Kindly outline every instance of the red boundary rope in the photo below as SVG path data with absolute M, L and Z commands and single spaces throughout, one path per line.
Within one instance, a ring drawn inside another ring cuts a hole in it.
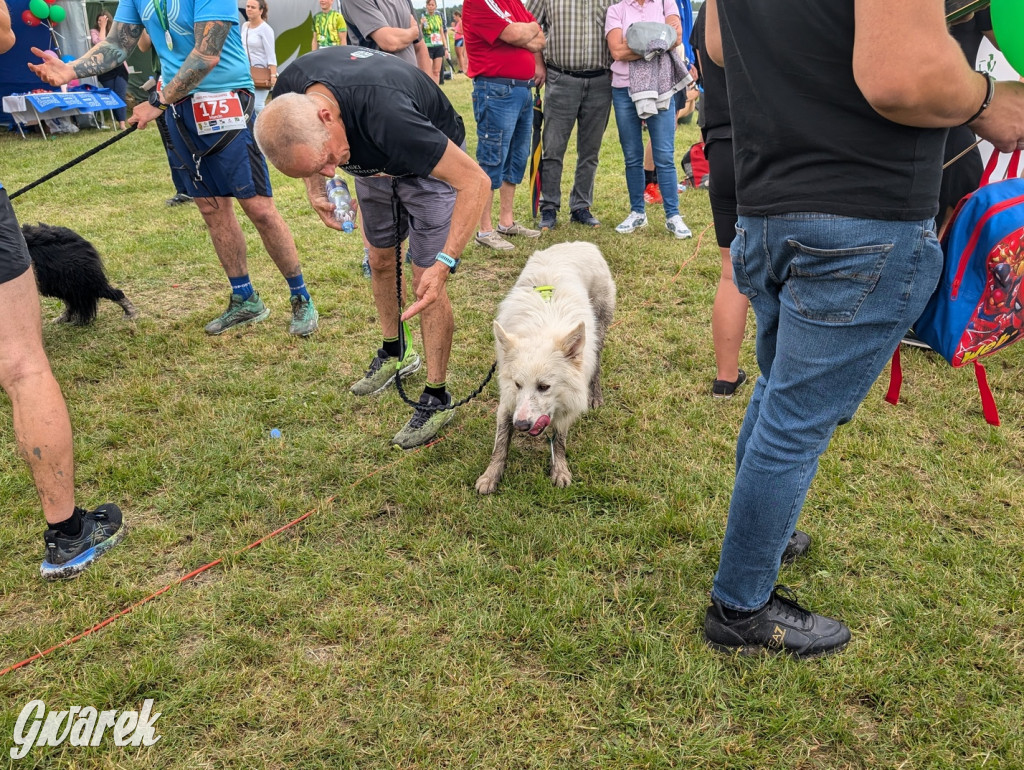
M 188 573 L 167 584 L 158 590 L 88 629 L 49 648 L 33 655 L 0 671 L 0 677 L 17 670 L 62 648 L 70 645 L 98 631 L 118 619 L 130 613 L 171 589 L 222 563 L 225 557 L 221 557 Z M 320 505 L 235 552 L 233 555 L 238 555 L 257 547 L 267 540 L 287 530 L 311 516 L 324 506 L 332 502 L 336 496 L 332 495 Z M 378 469 L 351 484 L 350 489 L 388 468 L 392 467 L 402 460 L 396 462 Z M 414 451 L 426 449 L 440 442 L 442 437 Z

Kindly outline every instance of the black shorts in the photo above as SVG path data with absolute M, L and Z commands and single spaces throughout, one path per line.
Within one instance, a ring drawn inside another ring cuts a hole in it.
M 705 144 L 704 152 L 709 165 L 709 198 L 718 246 L 725 248 L 729 247 L 736 233 L 735 228 L 737 220 L 737 208 L 735 174 L 732 144 L 731 139 L 718 139 Z
M 440 59 L 444 58 L 445 51 L 445 47 L 443 46 L 428 46 L 427 49 L 430 55 L 430 59 Z
M 30 259 L 26 243 L 5 189 L 0 188 L 0 284 L 8 282 L 21 276 L 30 266 Z
M 976 146 L 942 172 L 939 202 L 939 219 L 944 218 L 947 208 L 954 208 L 962 198 L 978 189 L 983 173 L 983 165 L 980 150 Z M 972 130 L 965 126 L 958 126 L 949 129 L 944 152 L 944 163 L 948 162 L 976 142 L 977 138 Z

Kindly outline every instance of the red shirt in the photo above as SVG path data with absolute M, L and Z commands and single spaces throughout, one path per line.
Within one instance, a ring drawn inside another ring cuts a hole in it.
M 500 35 L 509 24 L 514 22 L 533 23 L 535 18 L 523 5 L 521 0 L 465 0 L 462 10 L 465 45 L 468 57 L 467 75 L 471 78 L 479 76 L 509 78 L 527 80 L 533 79 L 536 68 L 536 61 L 534 53 L 524 48 L 515 47 L 500 40 Z

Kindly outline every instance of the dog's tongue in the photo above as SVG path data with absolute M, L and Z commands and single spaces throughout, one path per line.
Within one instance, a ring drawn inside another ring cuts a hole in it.
M 532 428 L 527 432 L 532 436 L 537 436 L 549 425 L 550 419 L 548 415 L 542 415 L 537 420 Z

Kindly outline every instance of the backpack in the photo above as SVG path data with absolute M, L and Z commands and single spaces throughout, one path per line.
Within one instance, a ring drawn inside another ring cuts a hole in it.
M 1011 154 L 1005 179 L 988 184 L 1000 154 L 994 151 L 988 162 L 979 189 L 963 198 L 958 204 L 941 237 L 945 263 L 939 284 L 920 318 L 913 326 L 915 334 L 957 369 L 969 363 L 974 366 L 986 422 L 997 427 L 1000 423 L 995 403 L 988 385 L 986 371 L 978 360 L 1003 348 L 1021 338 L 1024 325 L 1024 179 L 1017 178 L 1020 150 Z M 898 348 L 894 355 L 887 401 L 897 403 L 902 376 Z
M 684 155 L 681 161 L 681 167 L 687 182 L 687 186 L 691 188 L 706 188 L 708 184 L 709 165 L 704 154 L 704 141 L 692 145 Z

